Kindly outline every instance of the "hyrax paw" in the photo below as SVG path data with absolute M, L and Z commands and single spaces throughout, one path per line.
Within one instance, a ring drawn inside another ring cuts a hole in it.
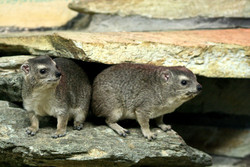
M 81 130 L 83 128 L 83 124 L 78 124 L 80 125 L 74 125 L 73 130 Z
M 66 132 L 62 133 L 60 133 L 56 132 L 53 136 L 52 134 L 52 138 L 56 139 L 57 138 L 66 136 Z
M 37 130 L 36 129 L 32 127 L 28 127 L 26 130 L 26 133 L 31 136 L 34 136 L 36 134 Z
M 151 133 L 144 134 L 144 137 L 148 139 L 150 141 L 155 140 L 157 136 L 157 134 L 155 133 L 149 132 Z
M 159 126 L 164 132 L 168 131 L 172 129 L 171 126 L 172 125 L 167 125 L 164 124 Z
M 120 136 L 125 137 L 129 134 L 130 134 L 130 131 L 126 130 L 128 129 L 125 129 L 121 130 L 117 132 Z

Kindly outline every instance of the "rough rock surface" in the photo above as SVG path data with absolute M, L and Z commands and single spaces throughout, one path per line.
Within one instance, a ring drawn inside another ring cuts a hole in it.
M 224 166 L 231 167 L 245 167 L 250 165 L 250 134 L 249 123 L 247 128 L 236 128 L 239 122 L 243 120 L 238 118 L 238 120 L 234 122 L 233 127 L 229 127 L 211 126 L 197 125 L 187 126 L 189 125 L 182 125 L 172 126 L 174 130 L 175 130 L 181 135 L 188 145 L 192 146 L 208 153 L 213 156 L 213 167 L 220 167 Z M 220 118 L 220 120 L 226 122 L 225 119 Z M 212 122 L 210 117 L 210 123 L 215 121 L 214 119 Z M 248 123 L 250 118 L 248 117 Z M 230 122 L 227 123 L 230 124 Z M 229 121 L 231 120 L 226 120 Z
M 0 57 L 0 99 L 3 100 L 13 101 L 17 102 L 21 102 L 22 101 L 21 96 L 22 80 L 22 76 L 20 72 L 20 66 L 27 60 L 31 58 L 33 58 L 33 56 L 7 56 L 5 57 Z
M 229 127 L 225 128 L 208 126 L 178 126 L 173 128 L 182 136 L 189 145 L 193 146 L 213 155 L 233 157 L 236 158 L 240 158 L 241 160 L 245 158 L 250 160 L 249 158 L 250 152 L 250 129 L 230 128 Z
M 250 28 L 250 18 L 205 18 L 199 17 L 184 19 L 176 19 L 172 20 L 168 19 L 162 19 L 150 18 L 136 15 L 134 16 L 125 16 L 102 14 L 91 14 L 91 20 L 88 26 L 85 24 L 75 24 L 74 27 L 79 30 L 87 32 L 139 32 L 158 31 L 181 30 L 204 29 L 240 28 Z
M 77 16 L 78 13 L 71 10 L 69 10 L 67 6 L 69 2 L 68 1 L 56 0 L 34 0 L 30 1 L 22 0 L 9 0 L 5 1 L 5 0 L 1 2 L 0 3 L 0 27 L 11 27 L 28 28 L 51 27 L 57 27 L 61 26 L 65 24 L 72 19 Z
M 200 75 L 209 77 L 238 78 L 250 78 L 250 70 L 249 66 L 250 62 L 249 56 L 250 50 L 250 41 L 249 37 L 250 33 L 250 29 L 237 29 L 233 30 L 214 30 L 192 31 L 168 32 L 140 32 L 134 33 L 130 32 L 104 33 L 84 33 L 76 32 L 38 33 L 4 34 L 0 35 L 0 50 L 2 55 L 12 55 L 18 50 L 23 54 L 32 54 L 37 55 L 48 54 L 65 57 L 78 59 L 91 62 L 97 62 L 107 64 L 115 64 L 125 62 L 144 63 L 167 66 L 178 65 L 183 65 L 190 69 L 195 73 Z
M 178 19 L 195 17 L 199 16 L 206 17 L 250 17 L 250 2 L 247 0 L 236 0 L 238 1 L 230 0 L 219 0 L 215 1 L 207 0 L 190 0 L 180 1 L 170 0 L 166 1 L 158 0 L 129 0 L 131 1 L 123 0 L 90 0 L 75 0 L 69 4 L 69 8 L 84 13 L 94 13 L 117 14 L 122 16 L 139 15 L 151 18 L 159 18 Z
M 12 166 L 24 165 L 47 166 L 76 166 L 94 166 L 98 165 L 107 166 L 140 166 L 144 165 L 151 166 L 175 166 L 204 166 L 211 165 L 211 157 L 208 155 L 186 145 L 180 136 L 179 136 L 172 130 L 166 133 L 159 130 L 154 129 L 158 134 L 157 140 L 150 142 L 143 138 L 139 128 L 130 128 L 131 133 L 132 134 L 125 138 L 119 137 L 116 133 L 106 126 L 96 126 L 86 123 L 82 131 L 73 131 L 71 126 L 68 127 L 68 132 L 66 137 L 57 139 L 52 139 L 51 136 L 55 131 L 55 123 L 51 124 L 51 120 L 44 118 L 41 124 L 41 127 L 36 136 L 32 137 L 26 136 L 25 129 L 29 124 L 29 122 L 25 111 L 20 108 L 16 108 L 16 106 L 5 101 L 0 101 L 0 163 Z

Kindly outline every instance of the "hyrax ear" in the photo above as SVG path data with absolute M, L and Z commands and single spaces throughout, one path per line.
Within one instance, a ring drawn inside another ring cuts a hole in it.
M 24 71 L 25 74 L 29 74 L 30 70 L 30 66 L 28 64 L 24 64 L 21 66 L 21 70 Z
M 171 76 L 171 72 L 168 70 L 164 70 L 166 71 L 162 71 L 161 76 L 161 77 L 164 81 L 168 81 L 169 80 Z

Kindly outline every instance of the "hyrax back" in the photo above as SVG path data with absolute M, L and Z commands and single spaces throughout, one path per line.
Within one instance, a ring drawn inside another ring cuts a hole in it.
M 92 105 L 93 112 L 100 117 L 105 117 L 108 125 L 119 134 L 123 136 L 127 135 L 128 131 L 116 123 L 118 121 L 124 119 L 136 119 L 140 125 L 143 135 L 150 140 L 155 138 L 157 136 L 151 132 L 149 128 L 149 119 L 154 119 L 155 117 L 158 126 L 165 131 L 171 128 L 163 123 L 163 115 L 174 111 L 178 107 L 186 101 L 192 98 L 200 92 L 202 88 L 200 84 L 197 82 L 196 77 L 191 71 L 184 67 L 179 66 L 175 67 L 166 67 L 150 65 L 136 64 L 121 64 L 112 66 L 106 69 L 96 77 L 93 84 Z
M 38 116 L 51 116 L 56 117 L 58 122 L 57 126 L 57 130 L 56 134 L 51 137 L 55 138 L 65 136 L 66 132 L 67 123 L 69 119 L 74 118 L 74 129 L 81 129 L 85 120 L 89 107 L 91 92 L 91 87 L 87 76 L 83 70 L 76 64 L 72 61 L 68 59 L 61 58 L 57 58 L 53 60 L 47 56 L 41 56 L 31 59 L 29 59 L 27 63 L 23 64 L 21 68 L 24 72 L 24 77 L 22 93 L 23 101 L 24 108 L 29 112 L 30 117 L 31 125 L 26 131 L 29 135 L 34 135 L 38 131 L 39 127 L 39 123 Z

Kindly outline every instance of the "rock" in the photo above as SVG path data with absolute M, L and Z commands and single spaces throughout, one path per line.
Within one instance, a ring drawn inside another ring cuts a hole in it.
M 72 19 L 77 16 L 78 13 L 68 9 L 67 4 L 68 6 L 68 1 L 54 0 L 38 0 L 34 1 L 18 0 L 20 1 L 14 0 L 8 0 L 0 3 L 0 30 L 2 29 L 2 31 L 7 30 L 6 27 L 12 28 L 13 27 L 21 29 L 37 28 L 54 27 L 59 27 L 64 25 Z
M 54 33 L 50 32 L 42 33 L 0 34 L 0 50 L 3 55 L 14 55 L 18 49 L 24 54 L 32 54 L 37 55 L 50 54 L 55 56 L 79 59 L 84 61 L 108 64 L 116 64 L 124 62 L 144 63 L 167 66 L 180 65 L 185 66 L 190 69 L 196 74 L 208 77 L 233 78 L 250 78 L 249 58 L 250 48 L 250 41 L 248 37 L 250 34 L 250 29 L 239 29 L 229 30 L 215 30 L 164 32 L 134 32 L 92 33 L 70 32 L 60 32 Z
M 231 167 L 235 166 L 238 167 L 249 166 L 250 162 L 250 135 L 249 116 L 236 116 L 230 115 L 214 114 L 214 116 L 201 114 L 200 115 L 188 114 L 179 114 L 174 117 L 169 116 L 167 120 L 171 119 L 170 124 L 173 123 L 172 126 L 173 129 L 181 135 L 188 145 L 208 153 L 212 156 L 213 166 L 216 167 L 226 166 Z M 245 126 L 238 126 L 243 123 L 245 123 Z
M 22 100 L 21 96 L 22 82 L 22 77 L 21 73 L 14 73 L 6 75 L 2 75 L 0 72 L 0 100 L 8 100 L 14 102 L 21 102 Z
M 81 24 L 75 26 L 79 30 L 87 32 L 125 32 L 123 31 L 130 32 L 137 32 L 158 31 L 181 30 L 202 29 L 237 28 L 250 28 L 250 18 L 207 18 L 197 17 L 185 19 L 176 19 L 172 20 L 168 19 L 162 19 L 150 18 L 136 15 L 134 16 L 125 16 L 123 17 L 118 15 L 96 14 L 91 15 L 91 21 L 89 25 L 85 27 L 85 23 L 82 27 Z
M 214 155 L 213 157 L 212 155 L 213 161 L 213 167 L 246 167 L 250 165 L 250 158 L 248 157 L 247 157 L 243 159 L 241 159 L 233 157 L 220 156 Z
M 22 79 L 22 75 L 20 72 L 20 67 L 26 60 L 35 57 L 33 56 L 11 56 L 7 57 L 0 57 L 0 99 L 3 100 L 13 101 L 17 102 L 21 102 L 22 101 L 21 97 Z
M 152 0 L 133 0 L 129 1 L 125 0 L 89 0 L 74 0 L 69 4 L 69 8 L 76 11 L 84 13 L 93 13 L 112 14 L 116 14 L 122 16 L 126 16 L 137 15 L 152 18 L 180 19 L 187 18 L 191 18 L 199 16 L 204 17 L 250 17 L 250 2 L 247 0 L 240 0 L 236 1 L 230 0 L 217 0 L 216 2 L 208 0 L 192 0 L 180 1 L 170 0 L 166 1 L 158 0 L 150 1 Z
M 246 165 L 250 163 L 249 155 L 250 155 L 250 128 L 241 129 L 236 127 L 237 125 L 231 128 L 227 127 L 211 126 L 198 125 L 198 126 L 177 125 L 172 128 L 177 131 L 183 138 L 188 144 L 203 151 L 207 152 L 216 157 L 213 161 L 217 164 L 225 164 L 225 162 L 218 162 L 219 159 L 222 160 L 223 156 L 229 163 L 230 157 L 233 164 L 241 164 L 242 166 Z
M 31 58 L 34 58 L 34 56 L 30 56 L 20 55 L 18 56 L 6 56 L 0 57 L 0 69 L 1 75 L 6 75 L 11 73 L 15 73 L 19 71 L 21 65 L 26 61 Z
M 29 124 L 29 122 L 25 111 L 21 108 L 17 108 L 8 102 L 0 101 L 0 163 L 10 166 L 20 166 L 24 165 L 39 166 L 94 166 L 145 166 L 143 165 L 152 166 L 182 166 L 206 166 L 211 165 L 211 157 L 204 153 L 186 145 L 182 138 L 173 131 L 164 132 L 154 129 L 158 134 L 157 140 L 150 142 L 143 138 L 139 128 L 130 128 L 131 133 L 127 138 L 120 137 L 108 127 L 103 125 L 95 126 L 90 123 L 86 123 L 82 131 L 73 131 L 71 126 L 68 127 L 67 137 L 52 140 L 51 135 L 55 132 L 56 126 L 55 120 L 43 118 L 41 124 L 39 132 L 34 137 L 30 137 L 25 134 L 25 129 Z

